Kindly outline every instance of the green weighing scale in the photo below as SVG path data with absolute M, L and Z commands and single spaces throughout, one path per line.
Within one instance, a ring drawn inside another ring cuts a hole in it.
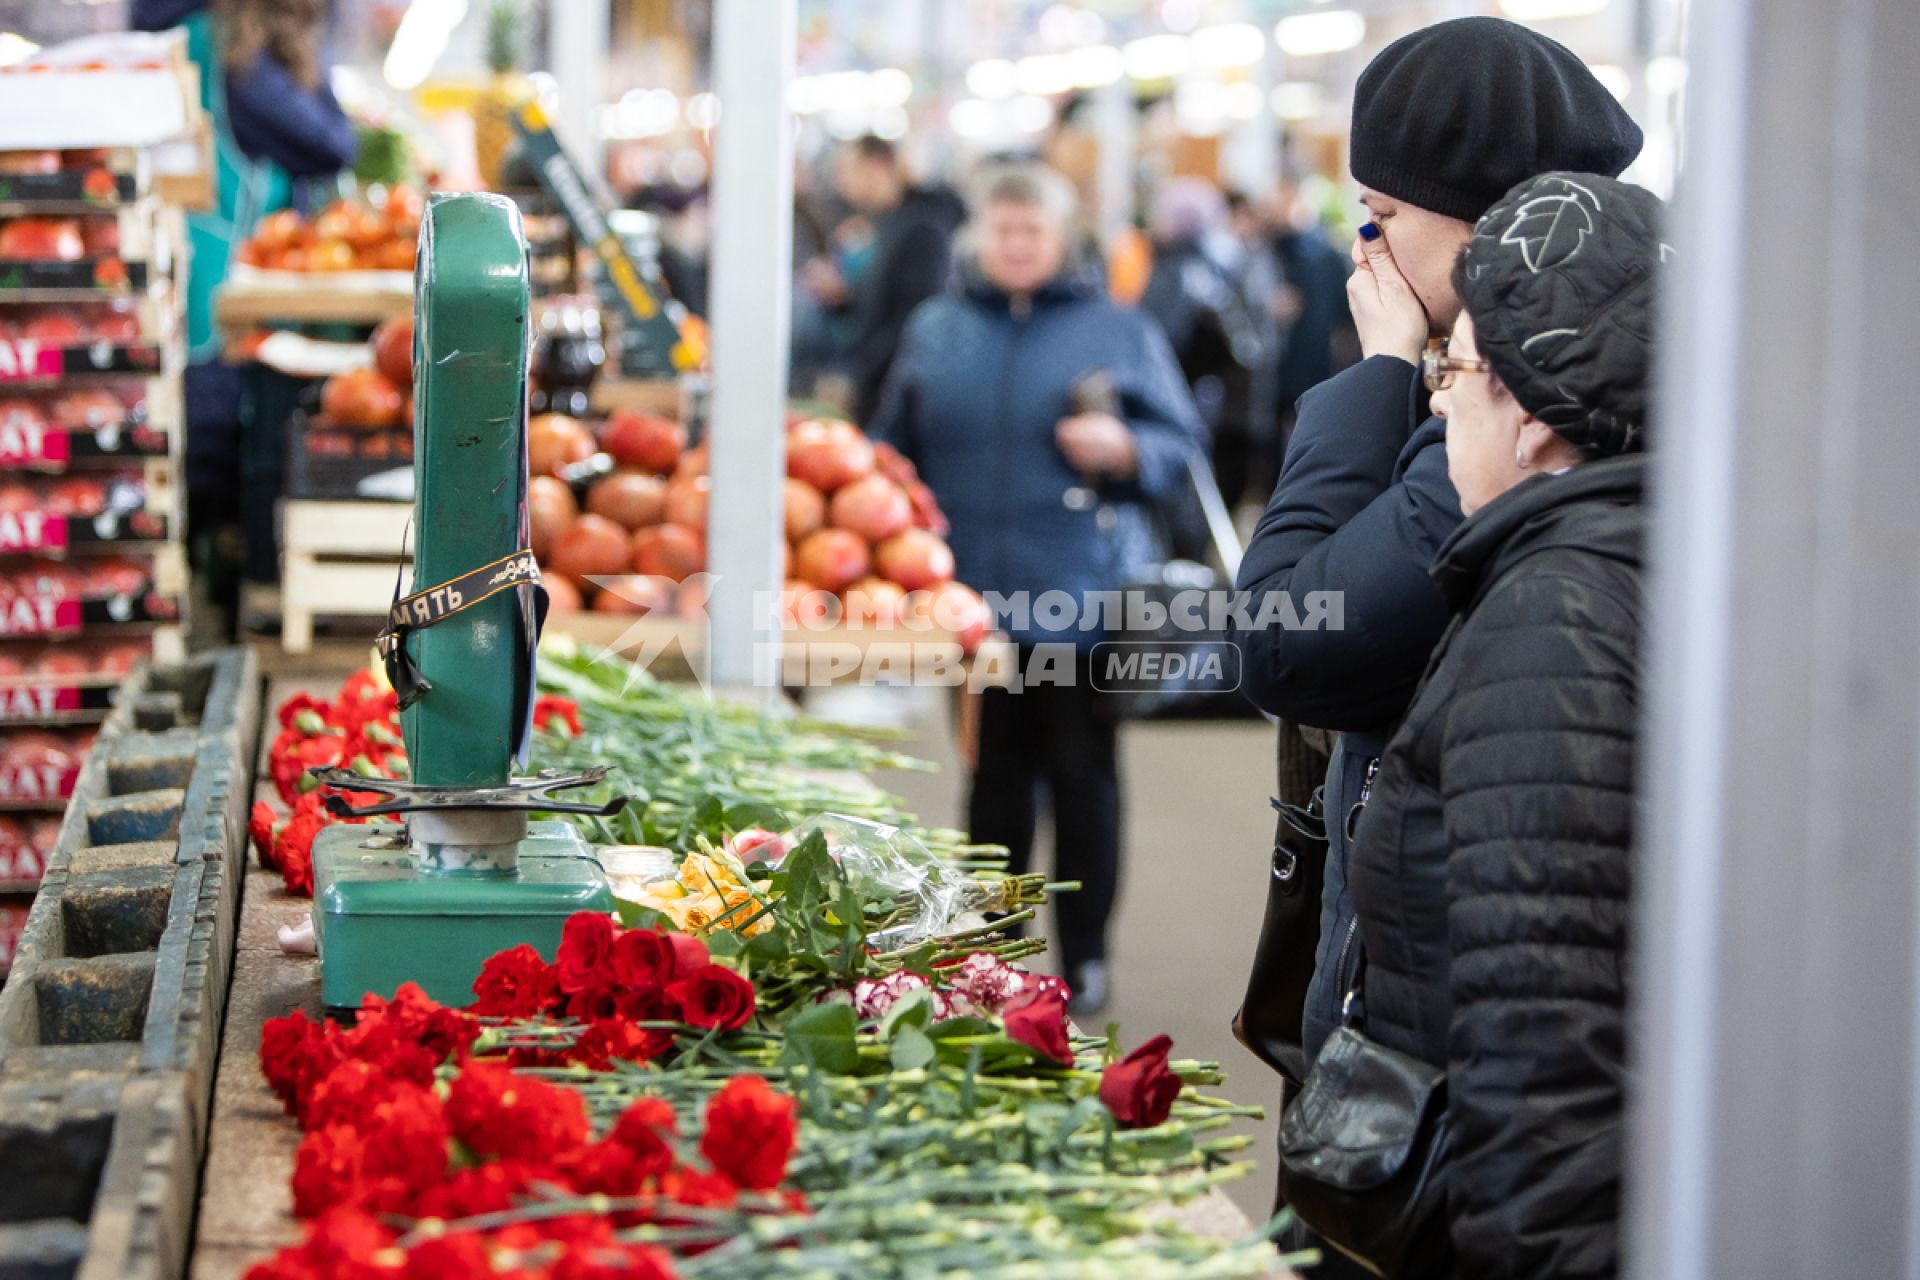
M 553 793 L 600 782 L 607 771 L 514 778 L 513 764 L 524 758 L 534 685 L 534 653 L 541 615 L 538 571 L 527 542 L 527 383 L 530 303 L 525 239 L 516 206 L 495 194 L 434 196 L 422 221 L 415 300 L 415 550 L 412 593 L 394 603 L 380 648 L 399 696 L 410 781 L 373 780 L 339 768 L 312 771 L 331 788 L 383 795 L 381 802 L 357 808 L 331 793 L 326 802 L 336 815 L 399 820 L 327 827 L 314 841 L 314 922 L 321 960 L 323 1003 L 331 1009 L 354 1009 L 368 992 L 386 997 L 410 980 L 442 1004 L 465 1004 L 486 957 L 525 942 L 552 959 L 566 919 L 575 912 L 613 910 L 608 878 L 573 826 L 559 819 L 529 820 L 533 812 L 615 813 L 625 799 L 590 806 L 553 799 Z

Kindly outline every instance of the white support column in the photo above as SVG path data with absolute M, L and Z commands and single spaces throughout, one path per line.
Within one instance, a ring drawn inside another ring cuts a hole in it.
M 716 0 L 713 32 L 714 82 L 722 113 L 715 132 L 713 184 L 712 351 L 714 382 L 710 435 L 713 485 L 709 534 L 709 569 L 715 576 L 709 613 L 708 677 L 716 687 L 774 689 L 778 674 L 778 613 L 770 606 L 782 583 L 784 432 L 790 338 L 793 144 L 787 94 L 795 56 L 796 0 Z
M 1124 77 L 1094 91 L 1095 134 L 1098 148 L 1096 178 L 1098 198 L 1098 231 L 1102 245 L 1110 247 L 1131 222 L 1135 192 L 1135 157 L 1138 125 L 1132 83 Z
M 1679 251 L 1658 430 L 1644 841 L 1633 987 L 1639 999 L 1627 1274 L 1642 1280 L 1750 1280 L 1759 1277 L 1883 1280 L 1920 1275 L 1920 798 L 1920 501 L 1920 432 L 1913 421 L 1913 308 L 1920 295 L 1920 247 L 1910 227 L 1920 188 L 1913 134 L 1920 98 L 1911 63 L 1920 42 L 1920 7 L 1911 0 L 1696 0 L 1688 146 L 1672 240 Z
M 597 182 L 605 181 L 605 146 L 598 129 L 598 113 L 608 99 L 608 59 L 611 28 L 609 0 L 568 0 L 547 6 L 549 69 L 558 87 L 559 102 L 554 125 L 557 136 L 583 169 Z

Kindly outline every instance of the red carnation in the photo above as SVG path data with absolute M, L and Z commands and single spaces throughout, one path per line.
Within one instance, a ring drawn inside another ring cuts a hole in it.
M 660 1192 L 673 1202 L 691 1207 L 730 1208 L 736 1203 L 740 1187 L 724 1173 L 707 1171 L 686 1167 L 678 1167 L 661 1176 Z
M 484 1164 L 459 1170 L 421 1196 L 415 1207 L 420 1217 L 435 1217 L 450 1221 L 507 1210 L 526 1194 L 530 1185 L 543 1175 L 540 1169 L 520 1161 L 490 1161 Z
M 495 954 L 486 961 L 472 988 L 477 999 L 468 1009 L 478 1016 L 514 1019 L 532 1018 L 547 1012 L 559 993 L 557 973 L 530 944 L 521 944 Z
M 469 1280 L 473 1277 L 494 1275 L 491 1252 L 482 1236 L 472 1232 L 458 1232 L 430 1238 L 414 1246 L 408 1253 L 405 1274 L 406 1280 Z
M 642 1062 L 651 1060 L 671 1044 L 673 1035 L 639 1027 L 626 1018 L 615 1016 L 594 1019 L 567 1055 L 569 1061 L 579 1063 L 594 1071 L 609 1071 L 614 1060 Z
M 583 1098 L 576 1091 L 518 1075 L 505 1066 L 473 1061 L 451 1082 L 445 1109 L 454 1135 L 471 1151 L 482 1158 L 522 1159 L 535 1163 L 547 1162 L 585 1144 L 590 1129 Z
M 1041 986 L 1017 995 L 1004 1009 L 1002 1017 L 1008 1036 L 1043 1057 L 1063 1065 L 1072 1065 L 1073 1057 L 1067 1026 L 1067 1004 L 1065 995 L 1058 988 Z
M 578 912 L 566 921 L 557 955 L 558 978 L 561 989 L 571 994 L 607 987 L 610 977 L 610 962 L 615 940 L 615 927 L 610 916 L 595 912 Z
M 602 1140 L 578 1149 L 557 1162 L 556 1173 L 578 1193 L 623 1197 L 638 1196 L 645 1188 L 649 1173 L 641 1167 L 632 1151 L 610 1140 Z
M 583 724 L 577 702 L 560 696 L 548 694 L 537 697 L 532 713 L 533 723 L 537 729 L 565 732 L 565 736 L 576 737 L 583 732 Z
M 695 1027 L 731 1031 L 743 1026 L 753 1015 L 755 1008 L 755 992 L 750 982 L 738 973 L 721 965 L 710 963 L 674 983 L 669 989 L 670 996 L 678 1003 L 683 1021 Z
M 331 1280 L 335 1277 L 401 1276 L 406 1257 L 394 1246 L 394 1235 L 373 1216 L 357 1208 L 342 1206 L 331 1208 L 315 1220 L 303 1244 L 281 1250 L 273 1259 L 255 1265 L 247 1271 L 245 1280 Z
M 248 827 L 250 838 L 260 865 L 270 869 L 278 869 L 274 851 L 276 837 L 285 820 L 278 816 L 266 802 L 257 802 L 251 810 Z
M 332 716 L 332 709 L 329 704 L 306 693 L 297 693 L 288 699 L 279 709 L 278 718 L 283 730 L 308 735 L 323 734 L 329 726 Z
M 294 1214 L 301 1218 L 311 1218 L 333 1205 L 365 1206 L 369 1192 L 364 1183 L 365 1143 L 358 1131 L 345 1125 L 334 1125 L 307 1133 L 298 1146 L 291 1182 Z
M 672 1140 L 677 1131 L 677 1121 L 671 1105 L 659 1098 L 641 1098 L 629 1106 L 616 1121 L 608 1139 L 629 1149 L 647 1176 L 659 1176 L 672 1168 L 676 1161 Z
M 331 1027 L 313 1022 L 302 1010 L 269 1020 L 262 1026 L 261 1065 L 264 1077 L 289 1114 L 296 1114 L 301 1103 L 317 1082 L 328 1074 L 345 1056 L 344 1047 Z
M 460 1055 L 480 1034 L 479 1026 L 459 1011 L 448 1008 L 431 999 L 416 983 L 406 982 L 399 986 L 391 1002 L 371 993 L 363 997 L 356 1031 L 350 1039 L 363 1033 L 370 1037 L 385 1032 L 395 1039 L 414 1043 L 429 1052 L 438 1063 Z
M 374 1106 L 389 1099 L 404 1082 L 397 1080 L 375 1065 L 355 1058 L 338 1064 L 307 1093 L 300 1108 L 299 1120 L 304 1130 L 315 1130 L 338 1124 L 357 1128 Z
M 1133 1129 L 1158 1126 L 1166 1120 L 1183 1083 L 1168 1067 L 1168 1058 L 1172 1045 L 1171 1038 L 1163 1034 L 1154 1037 L 1117 1062 L 1110 1064 L 1103 1070 L 1098 1092 L 1101 1099 L 1121 1127 Z
M 714 1168 L 742 1187 L 754 1190 L 770 1190 L 782 1180 L 796 1140 L 796 1100 L 773 1090 L 764 1078 L 745 1074 L 729 1081 L 709 1102 L 700 1150 Z

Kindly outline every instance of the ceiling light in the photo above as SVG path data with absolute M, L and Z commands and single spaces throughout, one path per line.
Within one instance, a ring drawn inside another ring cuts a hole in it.
M 1263 106 L 1263 95 L 1257 85 L 1250 82 L 1242 81 L 1226 86 L 1223 99 L 1226 115 L 1235 120 L 1251 120 L 1259 116 Z
M 1198 65 L 1215 68 L 1248 66 L 1259 62 L 1266 52 L 1266 39 L 1260 28 L 1251 24 L 1229 24 L 1204 28 L 1189 37 L 1193 61 Z
M 40 50 L 40 45 L 14 32 L 0 32 L 0 66 L 11 66 L 24 61 Z
M 981 98 L 968 98 L 955 103 L 949 112 L 948 123 L 953 133 L 963 138 L 984 138 L 994 133 L 998 126 L 998 116 L 995 103 Z
M 1044 54 L 1024 58 L 1015 64 L 1015 80 L 1018 91 L 1026 95 L 1048 96 L 1065 93 L 1075 87 L 1072 65 L 1064 55 Z
M 1004 59 L 988 59 L 973 64 L 968 70 L 965 77 L 968 90 L 977 98 L 990 99 L 1010 97 L 1018 90 L 1015 67 L 1011 61 Z
M 1119 49 L 1109 45 L 1093 44 L 1074 49 L 1063 55 L 1068 64 L 1074 88 L 1083 89 L 1099 88 L 1117 82 L 1125 74 L 1125 60 Z
M 1006 122 L 1014 131 L 1031 134 L 1043 131 L 1053 122 L 1054 114 L 1051 104 L 1044 98 L 1033 96 L 1021 96 L 1007 103 Z
M 913 88 L 911 76 L 904 70 L 890 67 L 874 71 L 868 78 L 867 89 L 869 100 L 877 106 L 886 107 L 901 107 L 911 99 Z
M 1367 24 L 1360 14 L 1351 10 L 1331 10 L 1323 12 L 1300 14 L 1281 19 L 1275 28 L 1275 38 L 1281 49 L 1290 56 L 1305 57 L 1341 52 L 1354 48 L 1365 38 Z
M 1186 37 L 1168 34 L 1145 37 L 1129 42 L 1123 49 L 1124 64 L 1128 75 L 1139 80 L 1158 80 L 1176 76 L 1187 69 L 1192 59 Z

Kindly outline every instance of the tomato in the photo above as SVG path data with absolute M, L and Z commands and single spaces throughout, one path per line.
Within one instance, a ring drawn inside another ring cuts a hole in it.
M 635 573 L 672 579 L 677 582 L 704 569 L 706 553 L 704 536 L 699 532 L 677 524 L 660 524 L 640 529 L 631 538 L 631 565 Z
M 313 221 L 313 235 L 316 241 L 347 241 L 355 227 L 355 210 L 343 200 L 336 200 L 320 212 Z
M 123 423 L 128 418 L 128 409 L 117 397 L 103 390 L 80 390 L 63 397 L 58 403 L 55 411 L 58 419 L 67 425 L 95 428 Z
M 576 614 L 582 610 L 584 602 L 580 590 L 569 578 L 556 574 L 543 576 L 542 584 L 548 596 L 548 617 Z
M 284 209 L 267 214 L 256 224 L 253 240 L 261 249 L 280 254 L 299 243 L 304 230 L 302 219 L 296 212 Z
M 821 589 L 837 592 L 864 577 L 869 569 L 868 545 L 859 535 L 846 530 L 829 528 L 812 533 L 798 545 L 794 554 L 796 576 Z
M 44 428 L 47 424 L 47 419 L 40 406 L 31 400 L 16 399 L 0 401 L 0 428 L 11 430 L 23 430 L 35 428 Z
M 533 417 L 528 424 L 529 469 L 532 474 L 556 474 L 563 468 L 591 457 L 595 451 L 595 442 L 587 428 L 577 420 L 566 415 L 549 413 Z
M 535 475 L 529 479 L 528 502 L 531 547 L 538 562 L 547 563 L 554 543 L 573 523 L 580 513 L 571 489 L 564 482 L 550 475 Z
M 10 653 L 0 651 L 0 679 L 10 679 L 19 677 L 25 668 L 19 658 Z M 11 586 L 0 587 L 0 599 L 11 599 Z
M 850 423 L 825 420 L 808 420 L 790 430 L 787 439 L 788 474 L 807 482 L 827 494 L 873 470 L 874 452 L 870 442 Z
M 884 476 L 871 474 L 851 482 L 834 493 L 829 505 L 829 519 L 834 526 L 855 532 L 871 543 L 879 543 L 908 528 L 912 518 L 911 504 L 904 489 Z
M 42 312 L 28 319 L 22 327 L 22 337 L 46 346 L 68 346 L 80 344 L 87 339 L 87 331 L 78 318 L 69 312 L 62 310 Z
M 600 613 L 640 616 L 668 610 L 673 605 L 674 593 L 672 581 L 664 577 L 638 574 L 626 574 L 608 581 L 594 598 L 593 611 Z
M 602 427 L 600 433 L 602 446 L 619 464 L 661 473 L 673 471 L 687 445 L 686 427 L 675 421 L 658 415 L 632 410 L 615 410 Z
M 29 598 L 42 597 L 57 601 L 84 597 L 86 588 L 85 576 L 76 568 L 65 563 L 44 562 L 15 572 L 11 578 L 15 594 Z
M 929 587 L 952 578 L 955 566 L 952 552 L 943 540 L 924 530 L 908 529 L 877 545 L 874 552 L 875 566 L 880 574 L 908 591 Z
M 96 217 L 84 220 L 81 228 L 86 256 L 97 257 L 118 255 L 120 246 L 119 225 L 117 219 L 109 217 Z
M 0 514 L 17 515 L 36 511 L 41 508 L 41 498 L 31 487 L 19 482 L 0 484 Z
M 78 219 L 40 218 L 15 218 L 0 226 L 0 259 L 47 261 L 74 261 L 84 257 L 87 251 Z
M 694 476 L 676 477 L 666 485 L 664 519 L 669 523 L 682 525 L 691 529 L 704 530 L 708 527 L 709 502 L 712 484 L 710 476 Z
M 802 480 L 789 477 L 785 480 L 784 495 L 784 524 L 786 540 L 791 544 L 796 544 L 824 524 L 826 508 L 825 499 L 817 489 Z
M 356 368 L 328 380 L 322 390 L 322 411 L 331 422 L 342 427 L 371 429 L 399 425 L 404 399 L 394 385 L 374 370 Z
M 46 493 L 45 508 L 53 514 L 69 516 L 91 517 L 100 514 L 106 509 L 108 501 L 108 488 L 101 481 L 84 476 L 71 476 L 60 481 Z
M 0 174 L 19 175 L 33 175 L 57 173 L 61 167 L 61 158 L 59 152 L 50 150 L 34 151 L 0 151 Z
M 869 577 L 857 582 L 845 590 L 845 612 L 849 625 L 868 629 L 883 630 L 893 629 L 899 622 L 906 594 L 897 584 L 882 579 Z
M 628 569 L 629 547 L 626 532 L 612 521 L 600 516 L 588 514 L 582 516 L 555 540 L 550 559 L 553 569 L 580 582 L 592 577 L 612 577 L 624 573 Z
M 587 510 L 611 519 L 630 532 L 659 522 L 670 505 L 671 486 L 656 475 L 636 470 L 615 473 L 597 480 L 587 492 Z
M 109 557 L 79 563 L 75 565 L 84 575 L 88 596 L 136 595 L 144 591 L 151 579 L 151 570 L 144 562 L 124 557 Z
M 387 319 L 376 328 L 369 341 L 378 371 L 397 387 L 410 388 L 414 381 L 414 320 L 411 314 Z

